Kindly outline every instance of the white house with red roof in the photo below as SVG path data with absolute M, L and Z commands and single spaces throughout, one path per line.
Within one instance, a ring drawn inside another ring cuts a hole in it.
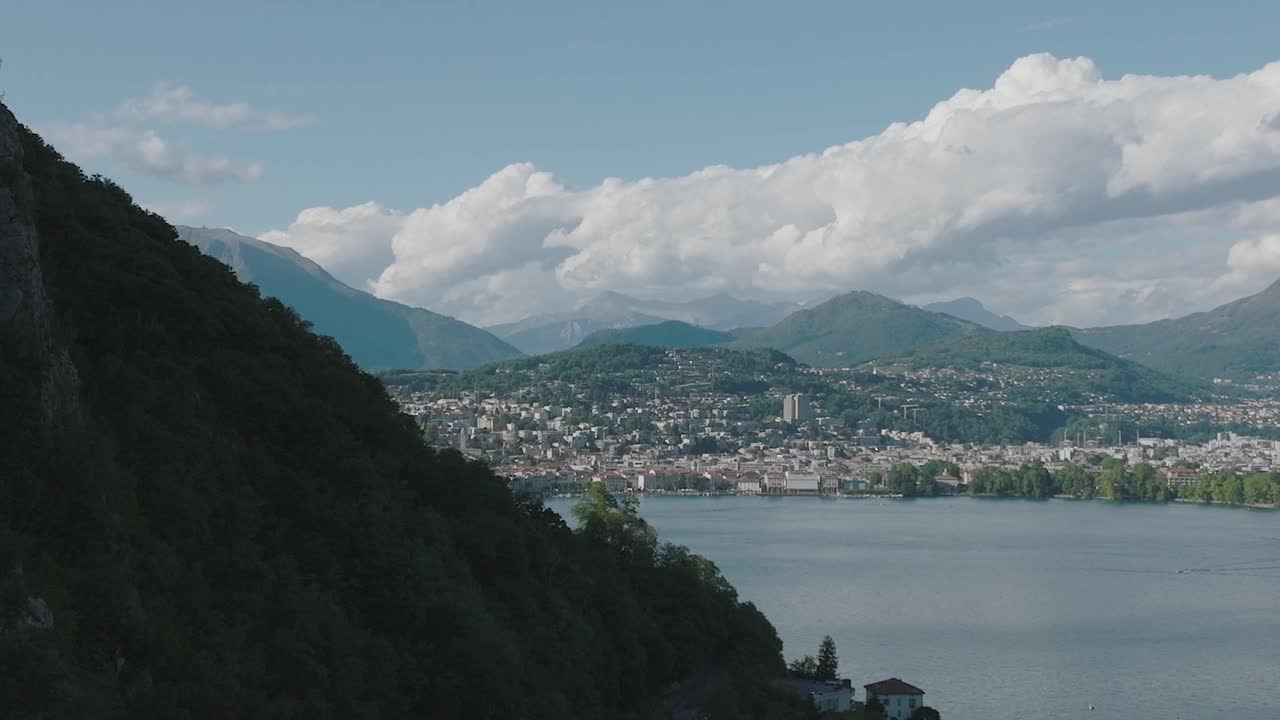
M 884 717 L 890 720 L 908 720 L 916 708 L 923 706 L 923 698 L 925 691 L 898 678 L 892 678 L 864 686 L 866 691 L 867 703 L 878 700 L 883 707 L 885 712 Z

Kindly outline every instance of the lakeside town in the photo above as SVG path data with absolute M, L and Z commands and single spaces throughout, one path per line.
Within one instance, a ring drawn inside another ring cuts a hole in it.
M 846 410 L 837 414 L 827 401 L 806 394 L 754 388 L 754 392 L 726 391 L 687 355 L 668 350 L 672 365 L 650 386 L 623 385 L 615 392 L 592 395 L 570 380 L 546 384 L 533 391 L 525 381 L 509 384 L 507 391 L 391 387 L 403 410 L 418 420 L 430 442 L 485 461 L 521 492 L 540 494 L 576 493 L 588 482 L 602 482 L 613 492 L 814 495 L 891 493 L 890 474 L 902 464 L 931 467 L 932 495 L 962 492 L 983 470 L 1042 467 L 1053 473 L 1069 466 L 1098 468 L 1106 459 L 1155 468 L 1172 496 L 1207 474 L 1253 474 L 1280 471 L 1280 441 L 1259 436 L 1280 417 L 1280 401 L 1256 396 L 1231 402 L 1145 403 L 1091 402 L 1070 408 L 1077 420 L 1053 441 L 992 444 L 941 441 L 920 430 L 881 427 Z M 1220 431 L 1200 440 L 1142 435 L 1139 423 L 1155 419 L 1172 424 L 1202 423 L 1212 417 L 1217 427 L 1259 428 L 1259 433 Z M 898 394 L 892 412 L 908 425 L 920 406 L 913 396 Z M 854 383 L 855 373 L 805 368 L 801 371 L 840 384 Z M 548 395 L 573 398 L 574 403 L 554 404 L 541 401 Z

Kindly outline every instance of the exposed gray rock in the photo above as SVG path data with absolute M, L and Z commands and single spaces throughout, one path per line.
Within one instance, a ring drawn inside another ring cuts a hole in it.
M 23 152 L 18 122 L 8 108 L 0 103 L 0 343 L 22 365 L 30 368 L 32 382 L 36 384 L 40 405 L 42 427 L 55 429 L 78 414 L 79 378 L 68 352 L 55 342 L 52 313 L 42 276 L 32 188 L 23 166 Z

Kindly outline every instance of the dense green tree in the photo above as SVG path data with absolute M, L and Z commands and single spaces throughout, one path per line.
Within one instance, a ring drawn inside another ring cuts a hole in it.
M 1215 500 L 1223 503 L 1238 504 L 1245 501 L 1244 483 L 1243 479 L 1237 476 L 1223 477 L 1218 483 L 1215 483 Z
M 960 467 L 953 462 L 937 459 L 930 459 L 920 466 L 920 473 L 922 477 L 926 477 L 931 479 L 943 475 L 947 475 L 955 477 L 960 477 L 961 473 Z
M 940 720 L 941 716 L 937 710 L 929 706 L 922 706 L 917 708 L 911 713 L 910 720 Z
M 889 472 L 886 481 L 888 490 L 892 493 L 900 494 L 908 497 L 916 495 L 918 491 L 918 484 L 920 480 L 920 469 L 910 463 L 900 463 L 892 468 Z
M 1047 469 L 1041 464 L 1023 466 L 1018 473 L 1019 493 L 1022 497 L 1037 498 L 1046 498 L 1055 494 L 1055 487 L 1053 478 Z
M 839 662 L 835 643 L 831 635 L 825 635 L 819 646 L 815 676 L 821 680 L 833 680 L 837 679 Z
M 806 655 L 801 658 L 794 660 L 788 665 L 788 669 L 793 675 L 804 678 L 816 679 L 818 676 L 818 662 L 813 655 Z
M 1087 499 L 1093 497 L 1096 491 L 1096 482 L 1094 477 L 1080 466 L 1071 463 L 1067 463 L 1055 472 L 1055 481 L 1061 493 Z

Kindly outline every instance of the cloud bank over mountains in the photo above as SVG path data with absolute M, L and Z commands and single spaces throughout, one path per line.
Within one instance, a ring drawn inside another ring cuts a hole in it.
M 640 296 L 684 298 L 724 291 L 747 297 L 811 298 L 860 287 L 920 303 L 968 294 L 1028 322 L 1090 324 L 1137 321 L 1190 311 L 1260 288 L 1280 269 L 1280 62 L 1232 78 L 1129 76 L 1106 80 L 1092 61 L 1039 54 L 1019 58 L 986 90 L 964 89 L 937 104 L 920 121 L 895 123 L 871 137 L 757 168 L 708 167 L 684 177 L 605 180 L 592 188 L 568 188 L 549 171 L 526 163 L 511 164 L 448 202 L 403 212 L 368 203 L 345 209 L 308 208 L 288 227 L 261 236 L 308 255 L 345 281 L 386 297 L 487 324 L 564 307 L 585 295 L 607 288 Z

